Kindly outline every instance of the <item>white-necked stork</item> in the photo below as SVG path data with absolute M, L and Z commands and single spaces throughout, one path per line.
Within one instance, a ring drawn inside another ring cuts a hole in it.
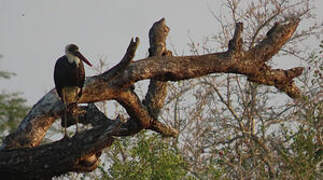
M 82 94 L 82 90 L 85 78 L 85 73 L 84 66 L 82 62 L 83 61 L 90 66 L 92 65 L 79 51 L 78 46 L 74 44 L 70 44 L 65 47 L 65 55 L 59 58 L 56 62 L 54 72 L 54 77 L 55 87 L 58 94 L 61 99 L 64 103 L 65 107 L 64 118 L 64 126 L 65 138 L 67 135 L 66 131 L 67 123 L 67 113 L 73 114 L 72 112 Z M 78 131 L 77 122 L 76 123 L 76 132 Z

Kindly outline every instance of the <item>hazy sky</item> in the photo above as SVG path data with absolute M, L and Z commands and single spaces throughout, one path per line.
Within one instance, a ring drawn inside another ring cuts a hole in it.
M 30 105 L 36 103 L 46 92 L 54 87 L 53 72 L 56 59 L 63 55 L 65 45 L 72 42 L 78 44 L 81 51 L 93 64 L 97 64 L 99 58 L 105 57 L 109 62 L 109 66 L 116 64 L 124 54 L 131 38 L 137 36 L 142 40 L 135 59 L 139 59 L 147 56 L 148 40 L 148 32 L 153 23 L 162 17 L 166 17 L 166 22 L 170 29 L 168 44 L 172 43 L 178 50 L 187 52 L 187 44 L 190 36 L 193 40 L 200 41 L 205 37 L 212 34 L 219 26 L 212 16 L 209 10 L 220 8 L 216 0 L 101 0 L 0 0 L 0 52 L 4 57 L 0 59 L 0 70 L 14 72 L 18 75 L 10 80 L 0 80 L 0 89 L 8 92 L 19 91 L 24 93 L 23 97 L 27 98 Z M 91 74 L 91 70 L 87 66 L 86 70 L 87 74 Z

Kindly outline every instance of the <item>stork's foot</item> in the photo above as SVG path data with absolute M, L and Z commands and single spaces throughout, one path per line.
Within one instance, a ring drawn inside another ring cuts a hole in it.
M 73 110 L 73 114 L 74 116 L 79 115 L 77 116 L 82 115 L 86 114 L 86 110 L 83 110 L 78 108 Z
M 78 122 L 76 122 L 75 126 L 76 124 L 76 130 L 74 136 L 78 134 L 79 133 Z
M 79 130 L 79 126 L 78 125 L 79 121 L 79 117 L 80 113 L 82 113 L 87 112 L 79 109 L 75 110 L 77 111 L 77 115 L 75 117 L 75 122 L 76 130 L 74 136 L 78 134 Z
M 70 138 L 66 133 L 61 140 L 65 140 L 70 139 Z

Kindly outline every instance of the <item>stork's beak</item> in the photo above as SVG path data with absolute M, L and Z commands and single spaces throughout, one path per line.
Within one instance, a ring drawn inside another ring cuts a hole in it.
M 92 64 L 81 54 L 78 50 L 76 53 L 75 51 L 75 56 L 76 56 L 86 63 L 88 65 L 91 67 L 92 67 Z

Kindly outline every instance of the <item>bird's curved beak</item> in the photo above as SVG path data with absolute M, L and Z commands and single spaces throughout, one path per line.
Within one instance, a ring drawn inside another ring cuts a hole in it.
M 78 50 L 76 53 L 75 51 L 75 56 L 76 56 L 86 63 L 88 65 L 91 67 L 92 67 L 92 64 L 81 54 Z

